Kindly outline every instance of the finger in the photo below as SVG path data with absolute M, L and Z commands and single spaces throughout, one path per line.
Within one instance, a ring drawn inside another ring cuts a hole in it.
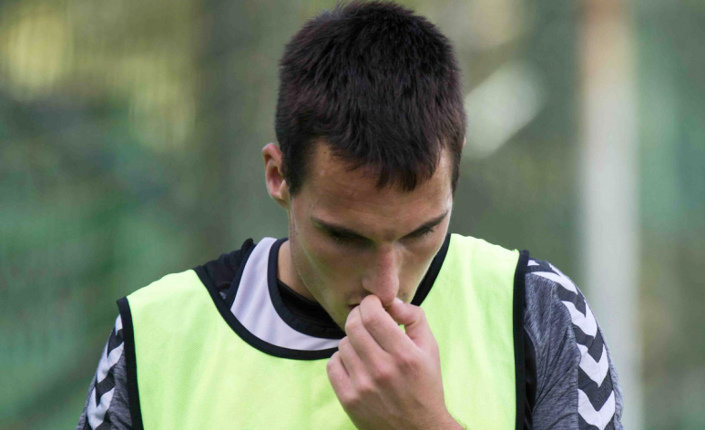
M 350 376 L 341 359 L 339 351 L 332 355 L 327 364 L 326 368 L 329 380 L 336 394 L 340 398 L 345 398 L 353 392 Z
M 386 352 L 392 354 L 398 354 L 416 346 L 398 325 L 389 313 L 384 308 L 379 298 L 373 295 L 364 298 L 358 307 L 362 323 L 376 343 Z
M 407 336 L 417 345 L 421 347 L 433 345 L 434 337 L 428 324 L 424 312 L 420 307 L 403 302 L 399 299 L 395 299 L 391 306 L 388 309 L 389 315 L 398 323 L 404 325 Z
M 359 355 L 352 344 L 348 335 L 339 341 L 338 350 L 339 356 L 351 380 L 355 380 L 366 377 L 366 368 Z
M 345 339 L 349 341 L 356 354 L 366 366 L 368 368 L 378 365 L 389 360 L 389 356 L 368 331 L 362 320 L 361 313 L 361 305 L 352 310 L 346 321 L 345 330 L 348 335 Z M 386 317 L 396 326 L 392 319 L 387 315 Z

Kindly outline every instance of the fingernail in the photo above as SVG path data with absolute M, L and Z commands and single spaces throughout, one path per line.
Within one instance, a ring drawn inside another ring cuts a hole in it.
M 403 304 L 404 303 L 399 297 L 395 297 L 394 302 L 395 303 L 399 304 Z

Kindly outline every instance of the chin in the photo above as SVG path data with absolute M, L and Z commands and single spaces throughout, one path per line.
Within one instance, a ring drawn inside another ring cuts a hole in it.
M 343 330 L 345 330 L 345 324 L 347 320 L 348 314 L 349 316 L 350 310 L 346 311 L 344 315 L 331 315 L 331 317 L 336 324 L 337 325 Z

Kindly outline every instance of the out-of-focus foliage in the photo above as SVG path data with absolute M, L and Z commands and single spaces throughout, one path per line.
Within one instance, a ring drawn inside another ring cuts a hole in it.
M 705 42 L 705 3 L 694 1 L 674 3 L 665 1 L 649 0 L 636 3 L 635 22 L 638 33 L 640 106 L 642 179 L 641 184 L 642 219 L 642 331 L 645 341 L 643 359 L 647 421 L 652 428 L 672 428 L 695 429 L 705 428 L 705 339 L 705 279 L 702 274 L 705 252 L 705 173 L 705 55 L 702 47 Z
M 244 239 L 287 235 L 284 211 L 268 199 L 262 178 L 260 148 L 274 138 L 273 117 L 277 86 L 277 62 L 287 40 L 308 18 L 335 1 L 157 1 L 7 0 L 0 4 L 0 428 L 70 428 L 76 423 L 101 351 L 116 314 L 114 300 L 169 272 L 187 269 L 238 247 Z M 528 248 L 536 256 L 550 260 L 580 283 L 578 169 L 579 50 L 577 40 L 583 10 L 577 2 L 520 0 L 402 1 L 439 25 L 454 43 L 463 69 L 470 125 L 452 226 L 455 231 L 475 235 L 509 247 Z M 699 269 L 705 258 L 705 177 L 699 169 L 705 162 L 705 58 L 703 54 L 705 5 L 695 1 L 675 3 L 662 0 L 648 0 L 631 4 L 638 63 L 635 77 L 639 89 L 642 225 L 641 327 L 644 344 L 645 421 L 649 428 L 705 428 L 705 339 L 704 332 L 705 292 Z

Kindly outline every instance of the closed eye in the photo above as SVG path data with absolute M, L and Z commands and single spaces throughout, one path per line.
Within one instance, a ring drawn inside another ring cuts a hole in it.
M 431 227 L 427 227 L 423 227 L 411 233 L 406 236 L 408 238 L 420 238 L 430 234 L 435 230 L 435 226 Z
M 353 233 L 348 232 L 343 230 L 331 229 L 326 229 L 328 235 L 338 243 L 349 244 L 363 244 L 369 241 L 368 239 Z
M 316 218 L 312 217 L 312 220 L 315 226 L 336 242 L 340 244 L 345 244 L 359 246 L 375 244 L 372 240 L 357 233 L 351 230 L 325 222 Z M 429 221 L 410 233 L 409 233 L 402 238 L 406 239 L 419 239 L 432 233 L 439 224 L 445 219 L 449 212 L 447 210 L 444 214 Z

